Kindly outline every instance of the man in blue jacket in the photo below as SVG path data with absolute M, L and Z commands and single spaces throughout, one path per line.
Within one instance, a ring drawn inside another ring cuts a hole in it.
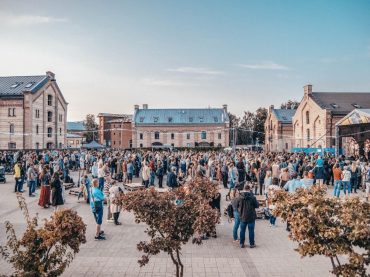
M 92 210 L 96 223 L 96 231 L 95 240 L 105 240 L 104 233 L 105 232 L 101 230 L 101 226 L 103 219 L 104 200 L 104 196 L 103 192 L 99 189 L 99 183 L 97 179 L 94 179 L 93 181 L 91 190 L 90 195 L 90 206 Z

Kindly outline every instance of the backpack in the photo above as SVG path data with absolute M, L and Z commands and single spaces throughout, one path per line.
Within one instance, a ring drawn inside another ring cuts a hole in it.
M 230 219 L 234 218 L 234 210 L 232 204 L 230 203 L 227 207 L 227 214 Z

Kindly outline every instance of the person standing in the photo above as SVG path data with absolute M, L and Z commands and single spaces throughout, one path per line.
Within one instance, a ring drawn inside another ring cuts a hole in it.
M 147 162 L 144 162 L 144 164 L 142 170 L 142 182 L 146 189 L 147 187 L 148 189 L 149 183 L 150 173 L 150 169 L 147 164 Z
M 113 183 L 111 189 L 110 187 L 109 191 L 110 211 L 113 216 L 114 224 L 117 225 L 121 225 L 121 222 L 118 221 L 121 209 L 123 207 L 114 200 L 118 200 L 120 196 L 123 192 L 121 188 L 114 183 Z
M 98 178 L 99 188 L 102 192 L 104 187 L 105 170 L 103 162 L 99 162 L 98 167 Z
M 27 171 L 27 177 L 29 188 L 29 197 L 33 197 L 35 196 L 36 182 L 37 175 L 35 171 L 33 163 L 32 165 L 31 163 Z
M 342 184 L 342 171 L 338 162 L 334 166 L 333 170 L 334 186 L 334 193 L 333 191 L 334 196 L 339 198 L 340 194 L 340 192 Z
M 250 249 L 255 247 L 254 229 L 255 227 L 256 213 L 255 209 L 259 207 L 259 203 L 254 195 L 251 191 L 251 188 L 249 184 L 244 185 L 244 192 L 242 192 L 237 202 L 237 209 L 239 213 L 240 217 L 240 247 L 243 248 L 245 247 L 245 237 L 246 229 L 248 226 Z
M 348 168 L 348 166 L 344 166 L 343 173 L 342 172 L 343 176 L 342 181 L 344 194 L 346 195 L 347 194 L 346 191 L 348 192 L 348 196 L 351 192 L 351 181 L 350 183 L 351 177 L 351 172 Z
M 163 187 L 163 183 L 164 169 L 162 165 L 162 162 L 160 161 L 158 161 L 156 174 L 158 178 L 158 182 L 159 188 L 162 188 Z
M 56 171 L 53 175 L 51 183 L 52 202 L 52 206 L 53 206 L 55 211 L 56 211 L 59 205 L 63 205 L 64 203 L 62 192 L 62 185 L 58 171 L 57 173 Z
M 41 186 L 40 198 L 39 199 L 38 205 L 44 208 L 48 208 L 50 204 L 50 195 L 51 191 L 50 187 L 51 177 L 48 171 L 48 167 L 46 166 L 45 166 L 40 176 Z
M 15 187 L 14 191 L 17 193 L 18 192 L 22 193 L 23 192 L 22 188 L 21 169 L 21 165 L 20 161 L 16 161 L 18 162 L 14 165 L 14 173 L 15 183 Z
M 93 181 L 91 190 L 90 195 L 90 206 L 96 222 L 96 229 L 95 240 L 100 241 L 105 239 L 104 235 L 104 231 L 101 230 L 101 227 L 103 219 L 103 208 L 104 196 L 103 192 L 99 189 L 99 184 L 97 179 L 94 179 Z

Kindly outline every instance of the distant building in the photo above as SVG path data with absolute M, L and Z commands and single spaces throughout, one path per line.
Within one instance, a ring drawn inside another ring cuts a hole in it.
M 316 92 L 312 92 L 312 85 L 306 85 L 304 88 L 304 96 L 298 107 L 293 119 L 294 147 L 303 148 L 301 147 L 322 148 L 334 148 L 336 143 L 335 140 L 335 127 L 336 123 L 353 110 L 356 109 L 370 109 L 370 93 Z
M 275 109 L 272 104 L 268 110 L 268 114 L 265 123 L 265 150 L 275 152 L 289 152 L 293 146 L 292 144 L 294 141 L 293 136 L 293 132 L 292 119 L 296 111 L 292 109 Z
M 68 133 L 66 137 L 67 139 L 67 147 L 70 148 L 81 148 L 82 145 L 85 141 L 85 137 L 83 136 L 78 134 Z
M 130 132 L 131 127 L 132 115 L 123 114 L 98 113 L 98 122 L 99 126 L 98 133 L 98 137 L 99 143 L 103 145 L 108 147 L 119 148 L 130 148 L 130 140 L 132 140 L 131 130 Z M 117 128 L 121 130 L 113 130 Z
M 25 149 L 62 148 L 66 146 L 66 128 L 67 108 L 68 104 L 64 98 L 57 84 L 54 73 L 47 71 L 46 75 L 34 76 L 20 76 L 0 77 L 0 149 Z
M 67 122 L 67 133 L 73 134 L 77 134 L 82 135 L 86 132 L 86 127 L 84 123 L 84 121 L 76 121 L 72 122 Z
M 141 110 L 136 104 L 133 120 L 133 134 L 132 139 L 134 148 L 148 148 L 157 146 L 170 145 L 174 147 L 225 147 L 229 146 L 229 119 L 227 111 L 227 104 L 220 108 L 188 109 L 149 109 L 146 103 Z

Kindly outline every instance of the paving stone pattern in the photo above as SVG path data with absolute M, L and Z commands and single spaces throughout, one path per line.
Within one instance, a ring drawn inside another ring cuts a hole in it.
M 199 246 L 190 243 L 183 248 L 182 259 L 185 266 L 185 276 L 199 277 L 208 276 L 214 277 L 245 276 L 333 276 L 329 273 L 330 267 L 330 260 L 324 257 L 305 258 L 301 259 L 298 253 L 294 251 L 295 244 L 288 239 L 284 224 L 278 221 L 278 228 L 270 228 L 266 220 L 258 220 L 255 229 L 257 247 L 253 249 L 246 248 L 242 249 L 232 241 L 232 225 L 223 215 L 221 224 L 217 228 L 218 238 L 205 241 L 203 245 Z M 121 215 L 120 219 L 123 223 L 120 227 L 104 221 L 103 225 L 106 235 L 107 241 L 94 241 L 94 220 L 89 206 L 83 202 L 77 203 L 77 197 L 67 195 L 65 207 L 76 209 L 87 225 L 87 243 L 83 246 L 70 266 L 63 275 L 72 277 L 83 276 L 175 276 L 175 269 L 170 258 L 167 254 L 162 253 L 152 258 L 147 266 L 140 267 L 137 261 L 142 254 L 136 249 L 136 245 L 139 241 L 147 239 L 145 232 L 145 224 L 135 224 L 133 215 L 126 212 Z M 26 228 L 13 191 L 15 185 L 10 175 L 7 184 L 0 184 L 0 243 L 3 244 L 5 240 L 5 227 L 4 223 L 7 219 L 13 223 L 18 234 Z M 43 209 L 37 205 L 38 197 L 30 198 L 25 194 L 30 211 L 34 216 L 37 212 L 40 218 L 48 218 L 53 209 Z M 12 271 L 10 265 L 0 258 L 0 273 L 9 275 Z M 224 194 L 227 192 L 222 189 L 222 207 L 226 205 Z

